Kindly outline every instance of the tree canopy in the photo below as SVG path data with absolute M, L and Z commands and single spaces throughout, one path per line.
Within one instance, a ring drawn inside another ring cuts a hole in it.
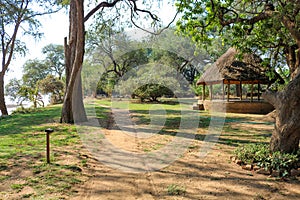
M 192 85 L 195 85 L 195 79 L 203 69 L 204 65 L 210 62 L 210 57 L 201 50 L 196 48 L 192 41 L 187 38 L 179 37 L 175 35 L 175 29 L 169 29 L 157 36 L 146 34 L 142 39 L 131 37 L 132 32 L 128 31 L 121 31 L 112 27 L 106 27 L 100 26 L 87 34 L 87 51 L 82 74 L 84 91 L 95 95 L 97 83 L 94 81 L 99 81 L 97 86 L 99 93 L 105 94 L 111 96 L 115 85 L 118 81 L 131 70 L 136 70 L 145 64 L 154 63 L 161 65 L 165 65 L 181 74 L 187 80 L 185 85 L 186 89 Z M 149 95 L 151 90 L 158 90 L 158 88 L 165 90 L 160 84 L 153 85 L 149 84 L 145 84 L 146 86 L 136 90 L 136 93 L 142 94 L 140 91 L 147 89 L 143 96 Z M 163 92 L 163 94 L 158 95 L 155 100 L 164 94 L 171 96 L 169 92 Z M 140 79 L 145 75 L 140 73 Z M 88 88 L 93 88 L 94 93 Z M 133 96 L 142 96 L 136 94 Z M 169 72 L 168 68 L 165 73 Z M 147 71 L 143 71 L 147 75 Z M 125 95 L 132 95 L 128 93 Z
M 190 36 L 200 45 L 204 45 L 209 44 L 217 38 L 221 38 L 223 44 L 229 44 L 243 51 L 254 52 L 265 57 L 265 61 L 278 68 L 282 68 L 286 64 L 289 66 L 291 77 L 294 77 L 297 72 L 297 67 L 299 64 L 299 53 L 297 50 L 300 45 L 300 15 L 299 17 L 300 4 L 299 0 L 285 1 L 278 0 L 266 1 L 250 1 L 246 0 L 240 1 L 227 0 L 223 1 L 208 0 L 196 1 L 186 1 L 184 0 L 177 4 L 178 8 L 183 14 L 182 18 L 177 22 L 178 29 L 185 34 Z
M 23 37 L 27 36 L 31 36 L 35 38 L 39 38 L 43 35 L 39 30 L 41 25 L 37 18 L 37 17 L 55 12 L 61 8 L 57 5 L 62 1 L 54 0 L 5 0 L 0 2 L 0 51 L 1 55 L 0 82 L 0 110 L 3 116 L 8 114 L 5 102 L 4 93 L 4 78 L 5 74 L 9 68 L 12 60 L 17 53 L 25 55 L 27 49 L 24 42 L 20 39 L 21 33 Z
M 46 58 L 42 60 L 38 59 L 27 60 L 23 67 L 23 74 L 20 80 L 15 79 L 11 79 L 9 83 L 5 87 L 7 96 L 10 96 L 11 100 L 17 101 L 17 104 L 22 104 L 23 101 L 29 101 L 33 103 L 34 107 L 37 107 L 38 103 L 41 103 L 42 107 L 44 104 L 41 94 L 51 94 L 51 103 L 53 104 L 62 102 L 62 98 L 63 94 L 64 84 L 62 80 L 62 73 L 64 69 L 64 66 L 59 58 L 63 58 L 63 51 L 56 51 L 62 46 L 50 44 L 43 48 L 42 53 L 46 54 Z M 46 48 L 49 51 L 44 51 Z
M 64 75 L 65 70 L 64 55 L 64 47 L 61 45 L 50 44 L 44 47 L 43 46 L 42 52 L 45 56 L 46 54 L 45 63 L 49 69 L 54 74 L 59 76 L 57 77 L 61 80 Z

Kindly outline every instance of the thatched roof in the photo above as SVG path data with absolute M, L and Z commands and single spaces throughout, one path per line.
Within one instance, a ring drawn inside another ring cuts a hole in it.
M 271 83 L 266 73 L 269 69 L 261 65 L 262 60 L 258 55 L 248 53 L 243 55 L 241 61 L 236 57 L 238 53 L 234 48 L 229 48 L 226 53 L 222 55 L 219 59 L 209 67 L 198 81 L 197 83 L 198 85 L 203 84 L 210 84 L 224 82 L 226 85 L 227 83 L 236 84 L 241 82 L 244 83 L 259 83 L 266 84 Z

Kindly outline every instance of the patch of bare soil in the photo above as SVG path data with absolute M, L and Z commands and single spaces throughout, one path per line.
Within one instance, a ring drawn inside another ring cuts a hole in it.
M 87 167 L 83 169 L 83 173 L 90 178 L 83 184 L 76 189 L 78 193 L 75 197 L 71 197 L 72 200 L 130 200 L 137 199 L 141 200 L 176 199 L 251 199 L 259 200 L 266 199 L 300 199 L 300 184 L 299 177 L 292 178 L 287 180 L 282 180 L 242 169 L 239 165 L 234 164 L 230 160 L 231 153 L 235 147 L 224 143 L 217 143 L 212 149 L 207 156 L 203 158 L 199 158 L 199 152 L 204 142 L 196 139 L 187 149 L 186 153 L 177 160 L 161 170 L 138 173 L 126 173 L 116 169 L 113 169 L 101 163 L 90 154 L 86 154 L 87 160 Z M 163 145 L 170 141 L 169 136 L 155 134 L 152 138 L 140 139 L 124 134 L 119 130 L 113 129 L 105 131 L 105 137 L 112 142 L 114 146 L 134 152 L 143 153 L 161 147 L 156 144 Z M 248 118 L 251 123 L 240 123 L 232 122 L 231 125 L 242 130 L 257 129 L 272 130 L 272 125 L 260 123 L 261 119 L 260 116 L 252 116 Z M 199 130 L 198 133 L 203 133 L 203 130 Z

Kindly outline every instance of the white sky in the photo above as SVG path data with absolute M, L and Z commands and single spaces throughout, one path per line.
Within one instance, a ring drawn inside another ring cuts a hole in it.
M 36 41 L 30 38 L 24 38 L 28 49 L 28 52 L 25 57 L 18 57 L 12 61 L 10 67 L 9 65 L 9 70 L 6 74 L 5 79 L 5 83 L 6 85 L 11 78 L 15 78 L 20 79 L 22 76 L 22 67 L 26 60 L 38 58 L 39 59 L 43 59 L 43 55 L 41 51 L 43 47 L 49 44 L 59 44 L 63 45 L 64 37 L 68 36 L 68 30 L 69 26 L 68 21 L 68 15 L 65 10 L 63 10 L 50 16 L 45 16 L 40 19 L 42 25 L 41 30 L 44 34 L 44 35 L 40 40 Z M 171 21 L 175 14 L 175 9 L 174 5 L 164 3 L 162 7 L 155 9 L 155 13 L 161 18 L 165 25 Z
M 42 25 L 41 30 L 44 35 L 42 38 L 37 41 L 29 37 L 23 38 L 27 40 L 25 41 L 28 51 L 25 57 L 21 57 L 19 56 L 14 59 L 9 67 L 9 71 L 6 73 L 5 82 L 7 84 L 9 79 L 14 78 L 20 79 L 22 76 L 22 67 L 26 60 L 32 59 L 36 58 L 41 59 L 42 55 L 41 51 L 43 47 L 51 43 L 55 44 L 59 44 L 63 45 L 64 37 L 68 35 L 68 17 L 65 13 L 65 11 L 61 11 L 58 13 L 53 14 L 50 16 L 44 16 L 40 21 Z

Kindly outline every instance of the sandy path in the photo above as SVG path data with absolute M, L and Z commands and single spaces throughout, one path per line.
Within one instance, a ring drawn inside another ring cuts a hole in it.
M 200 160 L 197 155 L 198 153 L 197 149 L 202 142 L 197 142 L 195 148 L 191 149 L 181 158 L 167 167 L 156 172 L 134 173 L 127 173 L 112 169 L 98 162 L 97 160 L 90 158 L 88 163 L 88 167 L 85 172 L 90 176 L 89 180 L 78 188 L 78 195 L 70 199 L 81 200 L 85 199 L 88 200 L 115 200 L 122 199 L 126 200 L 137 199 L 143 200 L 160 199 L 257 199 L 300 199 L 300 185 L 299 178 L 294 180 L 284 181 L 275 181 L 275 179 L 249 171 L 243 170 L 237 165 L 231 163 L 229 159 L 230 155 L 228 152 L 229 148 L 224 145 L 218 144 L 210 154 L 204 159 Z M 167 189 L 172 184 L 183 186 L 185 189 L 185 193 L 176 196 L 168 194 Z
M 141 200 L 180 199 L 239 199 L 251 199 L 256 200 L 271 199 L 269 200 L 286 199 L 296 200 L 300 199 L 300 184 L 299 177 L 284 181 L 276 180 L 275 178 L 264 175 L 258 174 L 253 171 L 242 170 L 241 167 L 231 162 L 230 158 L 232 150 L 236 147 L 221 142 L 216 145 L 205 158 L 199 158 L 199 152 L 204 143 L 203 141 L 196 140 L 189 146 L 184 154 L 174 162 L 163 168 L 157 171 L 134 173 L 123 172 L 122 170 L 114 169 L 104 163 L 99 162 L 94 155 L 88 154 L 88 167 L 84 168 L 84 173 L 90 178 L 77 188 L 78 195 L 69 199 L 82 200 L 130 200 L 137 199 Z M 156 134 L 149 138 L 136 138 L 124 133 L 113 127 L 104 131 L 105 137 L 118 147 L 136 153 L 145 153 L 145 150 L 152 150 L 159 146 L 157 144 L 163 145 L 171 141 L 170 136 Z M 265 124 L 253 123 L 239 124 L 232 122 L 233 127 L 248 129 L 267 129 L 272 130 L 272 125 L 268 126 Z M 172 195 L 168 193 L 168 188 L 173 185 L 183 188 L 179 195 Z M 262 121 L 254 116 L 253 121 Z M 198 133 L 202 133 L 201 129 Z

